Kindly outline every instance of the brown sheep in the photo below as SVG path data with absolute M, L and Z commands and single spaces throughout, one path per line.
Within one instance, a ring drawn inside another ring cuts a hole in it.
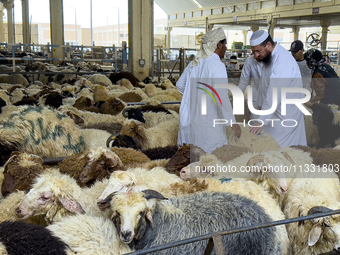
M 125 108 L 125 104 L 120 100 L 115 98 L 116 97 L 111 97 L 102 104 L 99 107 L 99 112 L 103 114 L 117 115 L 118 114 Z
M 145 154 L 139 151 L 133 150 L 135 149 L 129 148 L 114 147 L 109 149 L 112 151 L 121 159 L 123 166 L 128 167 L 137 165 L 149 162 L 151 161 Z
M 32 186 L 34 182 L 35 177 L 39 175 L 43 170 L 43 161 L 41 157 L 32 154 L 13 152 L 11 157 L 4 166 L 4 180 L 2 184 L 1 191 L 4 198 L 11 193 L 17 190 L 28 192 Z
M 78 109 L 81 110 L 85 110 L 90 107 L 93 106 L 93 102 L 90 98 L 81 96 L 81 97 L 76 100 L 73 106 Z M 99 113 L 99 110 L 98 111 Z
M 301 150 L 309 153 L 313 161 L 313 164 L 321 167 L 326 166 L 328 167 L 326 168 L 333 167 L 334 173 L 335 171 L 338 176 L 340 179 L 340 174 L 336 166 L 340 166 L 340 150 L 338 150 L 331 148 L 318 148 L 320 149 L 313 148 L 306 146 L 292 146 L 292 148 Z
M 142 101 L 143 98 L 138 94 L 133 92 L 127 92 L 119 96 L 119 99 L 125 102 L 138 102 Z
M 110 150 L 99 147 L 97 148 L 93 148 L 77 154 L 65 159 L 60 163 L 58 163 L 60 172 L 69 175 L 75 179 L 79 186 L 90 186 L 96 182 L 108 178 L 111 173 L 116 170 L 126 170 L 123 166 L 122 162 L 118 156 Z
M 175 154 L 166 165 L 166 170 L 170 173 L 175 174 L 180 177 L 180 172 L 182 168 L 188 165 L 192 162 L 196 162 L 199 161 L 201 155 L 204 155 L 205 153 L 203 150 L 195 146 L 188 144 L 186 144 L 181 147 L 178 150 Z

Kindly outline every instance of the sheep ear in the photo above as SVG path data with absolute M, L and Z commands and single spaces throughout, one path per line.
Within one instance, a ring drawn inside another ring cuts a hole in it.
M 308 243 L 309 246 L 313 246 L 319 239 L 321 235 L 322 229 L 320 224 L 318 224 L 313 226 L 311 231 L 309 232 Z
M 73 200 L 67 197 L 59 197 L 58 199 L 63 206 L 64 208 L 73 213 L 84 214 L 85 214 L 85 212 L 79 202 Z
M 153 226 L 152 212 L 150 211 L 149 210 L 146 214 L 146 218 L 148 219 L 151 224 L 152 229 L 154 225 Z

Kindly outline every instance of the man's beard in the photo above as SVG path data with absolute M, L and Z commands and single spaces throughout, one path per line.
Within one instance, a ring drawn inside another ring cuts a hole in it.
M 272 53 L 268 51 L 268 55 L 261 60 L 261 62 L 263 62 L 267 67 L 270 63 L 272 58 Z

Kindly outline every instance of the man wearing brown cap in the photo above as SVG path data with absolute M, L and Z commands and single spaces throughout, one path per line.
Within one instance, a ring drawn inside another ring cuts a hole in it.
M 312 75 L 311 70 L 308 66 L 306 61 L 304 58 L 304 47 L 303 43 L 299 40 L 295 40 L 297 41 L 292 42 L 290 49 L 292 55 L 295 59 L 296 60 L 301 72 L 303 87 L 311 92 L 312 92 L 311 85 L 311 81 Z

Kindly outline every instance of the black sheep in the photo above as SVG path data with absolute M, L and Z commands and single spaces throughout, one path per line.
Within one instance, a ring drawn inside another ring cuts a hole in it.
M 169 159 L 173 157 L 178 150 L 178 146 L 176 144 L 175 146 L 171 146 L 161 147 L 144 150 L 141 151 L 152 160 L 165 159 Z
M 331 108 L 327 105 L 321 103 L 319 104 L 314 104 L 312 105 L 313 115 L 313 125 L 317 125 L 318 129 L 319 139 L 319 143 L 317 147 L 320 148 L 333 147 L 335 146 L 335 142 L 339 137 L 340 139 L 340 125 L 338 124 L 333 124 L 334 114 Z
M 112 84 L 116 84 L 117 82 L 118 81 L 124 78 L 129 80 L 133 86 L 135 86 L 140 82 L 138 78 L 135 77 L 132 73 L 128 72 L 120 72 L 116 73 L 113 73 L 109 74 L 108 78 L 111 80 Z
M 6 247 L 8 255 L 45 255 L 49 254 L 58 255 L 67 255 L 67 246 L 61 239 L 57 237 L 52 235 L 51 231 L 41 226 L 29 224 L 19 221 L 12 222 L 7 221 L 0 223 L 0 242 Z
M 139 121 L 145 123 L 145 119 L 143 115 L 141 110 L 137 108 L 138 109 L 134 108 L 125 108 L 122 113 L 123 116 L 129 119 L 134 119 Z

